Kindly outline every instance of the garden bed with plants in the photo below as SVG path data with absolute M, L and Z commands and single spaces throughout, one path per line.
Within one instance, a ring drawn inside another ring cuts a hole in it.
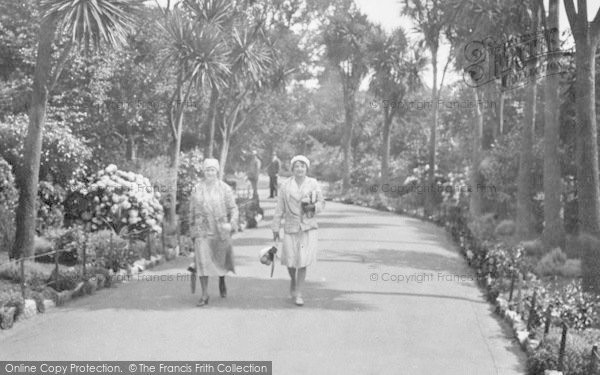
M 40 189 L 41 201 L 37 230 L 41 235 L 35 237 L 33 255 L 10 260 L 7 252 L 0 252 L 0 328 L 7 329 L 16 321 L 44 312 L 47 308 L 63 304 L 73 298 L 94 293 L 98 289 L 106 288 L 127 279 L 129 275 L 141 272 L 175 256 L 178 252 L 175 238 L 163 235 L 163 205 L 159 200 L 161 194 L 151 189 L 140 189 L 151 185 L 150 181 L 138 174 L 122 171 L 114 165 L 110 165 L 71 186 L 70 194 L 64 194 L 50 184 Z M 14 208 L 15 204 L 4 200 L 4 206 Z
M 515 241 L 515 223 L 509 220 L 497 222 L 493 214 L 484 215 L 473 221 L 469 221 L 464 209 L 456 205 L 440 204 L 432 217 L 424 217 L 420 197 L 413 194 L 390 198 L 382 194 L 372 194 L 363 189 L 353 189 L 345 194 L 333 194 L 332 200 L 411 216 L 430 221 L 445 227 L 469 265 L 474 269 L 479 286 L 486 291 L 487 299 L 496 306 L 496 312 L 512 326 L 516 338 L 528 355 L 527 364 L 528 375 L 542 375 L 558 369 L 565 375 L 600 375 L 600 361 L 597 345 L 600 341 L 600 300 L 597 296 L 583 292 L 582 287 L 580 254 L 600 247 L 600 242 L 592 237 L 568 237 L 564 251 L 559 248 L 546 252 L 539 240 L 520 242 Z

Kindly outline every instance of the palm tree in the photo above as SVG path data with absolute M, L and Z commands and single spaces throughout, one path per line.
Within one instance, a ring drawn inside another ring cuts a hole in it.
M 38 189 L 40 161 L 48 95 L 59 77 L 74 45 L 86 51 L 99 49 L 103 43 L 112 48 L 125 44 L 127 35 L 133 30 L 134 20 L 132 16 L 141 3 L 137 1 L 111 0 L 43 0 L 41 4 L 41 17 L 38 46 L 30 107 L 28 130 L 24 145 L 24 162 L 22 170 L 18 171 L 18 184 L 20 188 L 19 204 L 16 214 L 16 235 L 11 257 L 15 258 L 32 254 L 35 230 L 36 212 L 35 208 Z M 52 44 L 56 35 L 64 34 L 69 37 L 67 45 L 63 46 L 58 59 L 53 65 L 52 61 L 53 49 Z
M 222 175 L 225 169 L 231 138 L 241 127 L 245 125 L 250 114 L 261 105 L 254 105 L 259 92 L 264 89 L 269 78 L 269 73 L 273 72 L 274 62 L 273 53 L 266 42 L 266 33 L 259 22 L 255 23 L 242 22 L 233 28 L 229 42 L 232 51 L 230 58 L 232 73 L 229 77 L 225 90 L 219 103 L 220 133 L 222 140 L 220 155 L 220 164 Z
M 171 227 L 175 227 L 176 219 L 177 173 L 179 166 L 179 157 L 183 127 L 184 115 L 193 86 L 201 89 L 209 85 L 214 88 L 218 88 L 224 85 L 226 76 L 230 75 L 230 67 L 227 59 L 229 52 L 221 31 L 221 25 L 228 18 L 229 6 L 226 2 L 217 0 L 204 2 L 186 1 L 171 11 L 164 11 L 164 20 L 158 24 L 166 40 L 166 47 L 163 62 L 174 67 L 175 87 L 169 105 L 168 121 L 173 139 L 171 150 L 171 169 L 173 174 L 171 178 L 171 187 L 169 191 L 169 204 L 167 218 Z M 221 7 L 216 10 L 213 5 Z
M 384 116 L 382 137 L 383 141 L 381 168 L 381 180 L 382 184 L 389 182 L 390 137 L 392 128 L 393 120 L 396 115 L 403 115 L 403 108 L 402 103 L 406 94 L 420 84 L 419 71 L 425 66 L 425 59 L 418 52 L 410 53 L 404 29 L 398 28 L 388 35 L 378 27 L 373 41 L 370 46 L 373 54 L 372 66 L 374 72 L 370 85 L 370 89 L 379 100 L 383 101 L 382 111 Z
M 356 94 L 361 83 L 369 71 L 370 55 L 368 49 L 368 43 L 374 26 L 368 21 L 366 16 L 353 6 L 349 9 L 339 9 L 330 19 L 330 24 L 324 32 L 324 41 L 326 49 L 326 57 L 338 73 L 342 82 L 342 89 L 345 114 L 345 119 L 342 142 L 342 148 L 344 157 L 343 166 L 343 191 L 347 191 L 350 186 L 350 178 L 352 163 L 352 143 L 354 124 Z

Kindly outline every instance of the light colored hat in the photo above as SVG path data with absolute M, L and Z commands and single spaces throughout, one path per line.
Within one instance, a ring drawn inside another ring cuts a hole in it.
M 308 158 L 303 155 L 297 155 L 292 158 L 290 163 L 290 167 L 293 168 L 295 162 L 299 161 L 303 162 L 306 166 L 308 169 L 310 166 L 310 162 Z
M 207 158 L 209 159 L 205 159 L 203 163 L 203 170 L 205 170 L 211 167 L 214 168 L 218 171 L 220 170 L 219 160 L 212 158 Z

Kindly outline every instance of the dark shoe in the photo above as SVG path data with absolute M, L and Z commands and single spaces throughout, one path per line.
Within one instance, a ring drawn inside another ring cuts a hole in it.
M 224 298 L 227 296 L 227 291 L 224 277 L 220 277 L 219 280 L 219 287 L 220 295 L 223 299 Z
M 208 305 L 209 299 L 209 297 L 205 297 L 207 298 L 201 298 L 197 304 L 198 307 L 204 307 L 202 306 Z

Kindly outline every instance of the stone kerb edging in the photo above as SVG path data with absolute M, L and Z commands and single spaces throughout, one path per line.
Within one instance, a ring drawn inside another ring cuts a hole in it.
M 132 266 L 127 270 L 122 269 L 115 273 L 110 271 L 111 280 L 107 280 L 105 276 L 101 274 L 97 274 L 86 281 L 82 281 L 72 290 L 67 290 L 60 292 L 48 287 L 46 289 L 49 294 L 53 295 L 53 299 L 45 299 L 41 300 L 27 299 L 24 300 L 23 312 L 15 320 L 15 315 L 17 311 L 16 307 L 5 308 L 0 309 L 0 329 L 8 329 L 12 327 L 15 321 L 22 321 L 64 304 L 69 300 L 93 293 L 97 290 L 107 287 L 113 284 L 118 284 L 130 276 L 141 273 L 158 265 L 175 258 L 179 251 L 178 247 L 174 248 L 168 248 L 165 255 L 151 256 L 151 259 L 140 259 L 134 262 Z

